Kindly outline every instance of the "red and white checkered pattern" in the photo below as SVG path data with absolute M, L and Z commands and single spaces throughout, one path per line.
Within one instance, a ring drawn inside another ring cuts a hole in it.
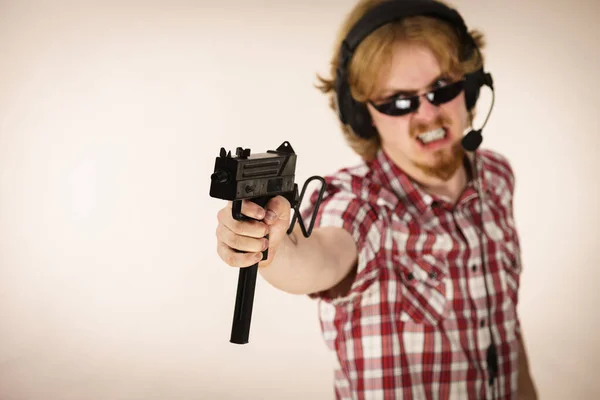
M 513 218 L 512 202 L 514 178 L 510 164 L 503 156 L 489 150 L 478 150 L 476 159 L 484 197 L 484 247 L 480 245 L 480 205 L 478 193 L 470 183 L 455 206 L 427 193 L 408 178 L 381 150 L 374 161 L 343 169 L 326 178 L 328 187 L 314 225 L 343 227 L 353 235 L 359 250 L 358 273 L 346 297 L 331 299 L 321 292 L 310 297 L 319 299 L 319 314 L 323 336 L 329 348 L 336 356 L 335 389 L 336 399 L 474 399 L 493 398 L 487 382 L 486 351 L 490 343 L 487 307 L 481 252 L 485 250 L 492 316 L 492 328 L 498 350 L 499 377 L 496 390 L 497 399 L 515 399 L 517 386 L 519 323 L 516 310 L 521 267 L 519 241 Z M 302 214 L 307 224 L 312 216 L 315 193 L 302 206 Z

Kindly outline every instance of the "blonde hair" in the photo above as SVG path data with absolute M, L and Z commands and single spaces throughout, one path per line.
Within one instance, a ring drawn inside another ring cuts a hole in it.
M 453 76 L 461 76 L 478 70 L 484 64 L 483 56 L 477 51 L 468 60 L 460 61 L 461 44 L 454 28 L 447 23 L 436 18 L 421 16 L 413 16 L 387 24 L 377 29 L 362 41 L 356 49 L 348 67 L 348 82 L 352 96 L 360 103 L 372 98 L 377 89 L 378 77 L 390 67 L 392 59 L 392 48 L 399 43 L 412 43 L 425 46 L 431 50 L 437 59 L 443 72 Z M 369 11 L 384 2 L 397 0 L 360 0 L 347 16 L 339 29 L 330 63 L 330 71 L 331 79 L 327 79 L 317 74 L 319 82 L 316 87 L 329 96 L 329 107 L 337 113 L 335 98 L 335 81 L 336 71 L 339 65 L 339 57 L 341 44 L 354 24 Z M 340 124 L 345 140 L 352 149 L 366 161 L 372 160 L 380 147 L 380 139 L 378 135 L 370 139 L 363 139 L 356 135 L 348 125 Z M 483 35 L 478 29 L 469 31 L 480 51 L 485 45 Z M 470 113 L 471 123 L 474 116 Z

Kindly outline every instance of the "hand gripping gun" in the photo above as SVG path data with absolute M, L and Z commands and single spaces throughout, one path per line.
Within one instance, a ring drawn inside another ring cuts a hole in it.
M 265 153 L 251 154 L 251 150 L 238 147 L 234 156 L 221 147 L 220 156 L 216 158 L 214 172 L 211 176 L 210 197 L 232 201 L 232 215 L 234 219 L 241 221 L 252 219 L 241 214 L 242 201 L 247 199 L 263 207 L 274 197 L 279 195 L 286 198 L 295 212 L 286 234 L 292 233 L 297 218 L 304 236 L 309 237 L 312 231 L 326 185 L 325 180 L 321 177 L 315 175 L 306 181 L 300 195 L 298 195 L 298 186 L 295 182 L 296 155 L 289 142 L 285 141 L 275 150 L 269 150 Z M 230 342 L 236 344 L 244 344 L 248 342 L 258 265 L 257 263 L 249 267 L 240 268 Z M 301 216 L 299 209 L 308 184 L 315 179 L 321 181 L 322 185 L 315 207 L 316 208 L 307 230 Z M 268 249 L 263 252 L 263 260 L 268 259 Z

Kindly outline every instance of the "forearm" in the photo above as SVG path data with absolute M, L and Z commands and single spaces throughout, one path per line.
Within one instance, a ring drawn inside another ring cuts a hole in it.
M 305 238 L 298 227 L 283 239 L 272 262 L 260 262 L 259 271 L 263 278 L 276 288 L 291 294 L 306 294 L 313 293 L 328 289 L 342 280 L 349 270 L 355 253 L 354 244 L 348 232 L 342 232 L 340 228 L 322 228 L 314 229 L 309 237 Z

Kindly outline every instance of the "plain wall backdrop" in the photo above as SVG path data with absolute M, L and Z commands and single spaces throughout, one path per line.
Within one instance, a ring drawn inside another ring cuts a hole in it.
M 313 87 L 317 73 L 327 74 L 335 33 L 354 0 L 276 0 L 109 2 L 9 1 L 0 1 L 0 400 L 333 399 L 331 358 L 320 335 L 316 303 L 303 296 L 285 295 L 258 278 L 250 342 L 242 347 L 229 342 L 238 271 L 225 265 L 215 253 L 216 214 L 225 202 L 208 197 L 210 177 L 220 148 L 248 147 L 261 153 L 289 140 L 298 155 L 297 178 L 301 186 L 311 175 L 324 175 L 360 161 L 345 144 L 326 98 Z M 496 81 L 496 104 L 484 134 L 484 146 L 502 152 L 512 162 L 517 178 L 515 206 L 524 260 L 520 311 L 533 374 L 542 399 L 600 399 L 599 289 L 600 257 L 598 252 L 600 143 L 598 105 L 600 58 L 597 48 L 599 3 L 595 0 L 454 0 L 469 25 L 487 34 L 486 65 Z M 491 97 L 485 88 L 479 106 L 478 124 L 487 113 Z

